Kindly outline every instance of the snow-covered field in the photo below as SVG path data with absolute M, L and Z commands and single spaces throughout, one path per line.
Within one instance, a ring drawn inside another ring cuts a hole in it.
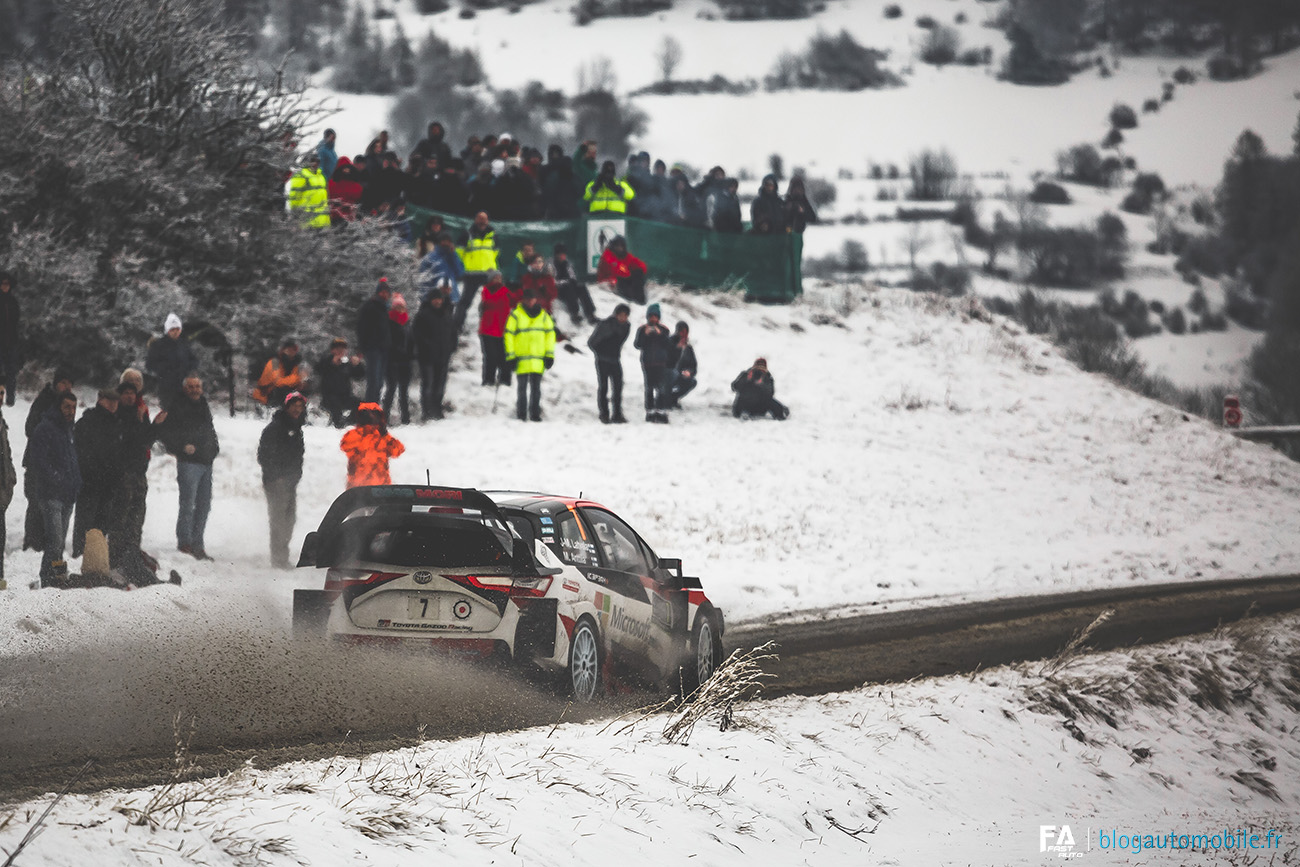
M 1300 749 L 1294 719 L 1300 688 L 1296 675 L 1300 620 L 1292 619 L 1134 651 L 885 686 L 867 686 L 847 693 L 740 705 L 727 731 L 709 715 L 685 737 L 667 737 L 678 716 L 662 713 L 583 725 L 563 724 L 418 746 L 364 757 L 285 765 L 265 772 L 247 767 L 226 777 L 133 791 L 114 791 L 64 798 L 17 863 L 26 867 L 65 865 L 415 865 L 448 858 L 464 864 L 681 864 L 741 864 L 1034 865 L 1056 861 L 1058 844 L 1088 864 L 1287 864 L 1300 852 L 1295 803 L 1300 796 Z M 52 799 L 47 797 L 0 811 L 0 847 L 10 852 Z

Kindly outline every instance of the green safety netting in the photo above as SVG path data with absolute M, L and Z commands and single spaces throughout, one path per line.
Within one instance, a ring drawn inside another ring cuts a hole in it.
M 599 255 L 600 242 L 620 232 L 626 237 L 630 252 L 646 262 L 652 280 L 686 285 L 698 289 L 744 289 L 747 299 L 768 302 L 787 302 L 802 293 L 801 276 L 802 235 L 794 234 L 764 236 L 707 232 L 631 217 L 612 218 L 592 217 L 569 221 L 493 222 L 502 270 L 517 255 L 524 240 L 536 242 L 538 252 L 548 255 L 556 242 L 565 242 L 574 265 L 590 264 L 589 273 L 595 273 L 593 258 Z M 420 235 L 433 213 L 438 213 L 447 229 L 458 239 L 471 223 L 471 219 L 409 206 L 408 213 L 414 235 Z

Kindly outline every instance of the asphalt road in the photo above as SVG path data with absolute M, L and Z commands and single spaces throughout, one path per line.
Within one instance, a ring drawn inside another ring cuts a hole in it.
M 220 773 L 250 762 L 260 767 L 338 755 L 360 755 L 419 742 L 617 714 L 656 700 L 643 693 L 624 694 L 586 713 L 507 672 L 431 661 L 427 657 L 329 647 L 266 635 L 256 641 L 203 633 L 169 644 L 166 655 L 132 647 L 103 647 L 92 653 L 11 661 L 0 674 L 0 801 L 11 802 L 59 790 L 89 757 L 97 760 L 73 791 L 152 785 L 166 781 L 175 764 L 177 735 L 188 744 L 185 755 L 199 773 Z M 815 694 L 924 676 L 945 675 L 1054 655 L 1106 608 L 1116 614 L 1092 635 L 1088 646 L 1100 649 L 1158 641 L 1208 630 L 1246 615 L 1263 616 L 1300 609 L 1300 575 L 1095 591 L 871 613 L 841 619 L 828 610 L 797 623 L 751 622 L 728 627 L 728 650 L 775 642 L 779 656 L 766 695 Z

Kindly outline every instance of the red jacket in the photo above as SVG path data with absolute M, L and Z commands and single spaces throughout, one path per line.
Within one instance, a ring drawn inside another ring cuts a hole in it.
M 513 308 L 520 302 L 521 294 L 513 292 L 503 284 L 494 289 L 490 286 L 484 286 L 481 292 L 479 335 L 503 337 L 507 321 Z
M 549 314 L 554 315 L 553 306 L 558 297 L 557 289 L 554 277 L 550 273 L 544 272 L 539 275 L 531 270 L 526 270 L 522 279 L 521 288 L 524 290 L 533 289 L 541 300 L 542 306 Z
M 621 259 L 614 254 L 611 249 L 606 248 L 601 257 L 597 272 L 597 282 L 614 282 L 619 279 L 629 277 L 634 270 L 646 274 L 647 268 L 643 261 L 629 253 Z
M 339 180 L 330 179 L 327 184 L 327 191 L 330 202 L 330 209 L 331 217 L 340 218 L 349 222 L 355 220 L 357 211 L 364 189 L 359 181 L 345 177 Z M 349 158 L 342 156 L 339 160 L 339 168 L 347 167 L 351 168 L 352 164 Z M 339 174 L 336 168 L 335 176 Z M 356 178 L 354 173 L 350 178 Z

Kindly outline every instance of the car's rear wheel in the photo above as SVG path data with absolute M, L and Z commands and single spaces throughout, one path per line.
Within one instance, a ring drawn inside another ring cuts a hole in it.
M 721 662 L 721 641 L 714 621 L 702 611 L 692 632 L 688 658 L 683 662 L 681 677 L 683 697 L 688 697 L 694 693 L 714 674 Z
M 599 639 L 592 621 L 583 618 L 575 627 L 570 643 L 568 672 L 570 692 L 575 700 L 580 703 L 587 703 L 593 701 L 599 696 L 601 681 L 601 652 Z

